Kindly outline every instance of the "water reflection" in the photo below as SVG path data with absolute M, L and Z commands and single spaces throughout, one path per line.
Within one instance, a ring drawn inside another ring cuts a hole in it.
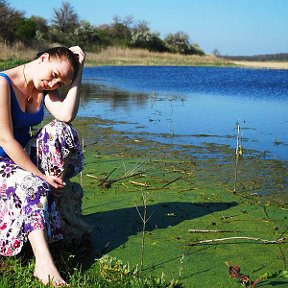
M 165 142 L 173 140 L 174 143 L 200 145 L 206 142 L 235 146 L 236 124 L 237 118 L 240 123 L 245 148 L 271 152 L 271 158 L 288 159 L 287 151 L 288 139 L 287 130 L 288 126 L 287 111 L 288 93 L 287 72 L 275 72 L 263 70 L 204 68 L 191 67 L 188 69 L 173 67 L 164 68 L 160 67 L 101 67 L 100 71 L 94 68 L 85 70 L 81 95 L 81 104 L 79 115 L 119 121 L 116 128 L 126 131 L 133 132 L 152 133 L 146 136 L 154 140 Z
M 82 106 L 88 105 L 92 103 L 103 103 L 108 102 L 114 110 L 120 107 L 129 109 L 129 106 L 134 105 L 138 106 L 140 108 L 146 105 L 148 96 L 143 93 L 131 93 L 114 88 L 107 89 L 107 87 L 103 85 L 97 84 L 83 83 L 81 90 L 81 102 Z

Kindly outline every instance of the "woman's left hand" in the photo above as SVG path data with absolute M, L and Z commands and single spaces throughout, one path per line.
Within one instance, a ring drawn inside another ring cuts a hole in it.
M 80 64 L 83 65 L 85 60 L 86 55 L 84 51 L 78 46 L 73 46 L 69 48 L 76 56 L 78 59 Z

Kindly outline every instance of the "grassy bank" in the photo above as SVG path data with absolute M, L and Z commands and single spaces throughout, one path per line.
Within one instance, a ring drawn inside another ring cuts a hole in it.
M 87 65 L 93 65 L 91 66 L 100 65 L 153 65 L 164 66 L 168 65 L 173 66 L 226 66 L 231 64 L 229 62 L 212 56 L 198 56 L 194 55 L 188 56 L 178 54 L 150 52 L 146 50 L 136 49 L 128 49 L 113 47 L 103 50 L 98 54 L 88 53 L 87 61 Z
M 233 194 L 235 150 L 225 145 L 205 144 L 201 146 L 164 144 L 146 140 L 142 133 L 125 133 L 112 129 L 113 123 L 97 119 L 79 119 L 74 123 L 84 144 L 85 166 L 82 176 L 77 176 L 72 180 L 81 183 L 84 190 L 83 207 L 84 219 L 94 227 L 91 246 L 85 246 L 86 254 L 80 249 L 69 250 L 65 245 L 59 250 L 53 250 L 65 278 L 71 283 L 71 287 L 173 287 L 232 288 L 243 287 L 238 278 L 229 277 L 229 270 L 225 263 L 238 264 L 242 273 L 249 276 L 252 283 L 256 279 L 262 279 L 258 287 L 267 288 L 276 283 L 281 283 L 283 287 L 288 284 L 286 277 L 288 245 L 287 220 L 288 199 L 283 197 L 287 189 L 287 162 L 267 160 L 255 151 L 246 151 L 239 163 L 237 189 Z M 2 278 L 1 287 L 41 287 L 31 276 L 34 261 L 30 258 L 20 265 L 18 260 L 7 258 L 1 261 L 0 270 Z M 146 210 L 147 222 L 143 233 L 143 215 Z M 139 268 L 143 259 L 143 269 Z M 83 265 L 83 269 L 78 265 L 81 261 Z
M 211 56 L 186 56 L 178 54 L 161 53 L 150 52 L 146 50 L 111 47 L 110 48 L 104 49 L 98 53 L 87 53 L 86 65 L 91 66 L 114 65 L 184 65 L 188 65 L 223 66 L 230 65 L 230 62 Z M 11 48 L 0 42 L 0 69 L 6 69 L 33 59 L 38 51 L 30 49 L 19 44 Z
M 256 61 L 241 61 L 227 60 L 208 55 L 204 56 L 190 55 L 185 56 L 185 55 L 166 53 L 160 53 L 152 52 L 142 49 L 133 49 L 114 47 L 110 47 L 97 53 L 88 52 L 87 55 L 86 66 L 105 66 L 112 65 L 116 66 L 127 65 L 135 65 L 180 66 L 231 66 L 257 68 L 282 69 L 288 69 L 288 62 L 262 61 L 264 62 Z M 26 62 L 34 58 L 37 52 L 38 51 L 25 47 L 21 44 L 17 44 L 12 47 L 6 45 L 0 42 L 0 69 L 7 69 Z

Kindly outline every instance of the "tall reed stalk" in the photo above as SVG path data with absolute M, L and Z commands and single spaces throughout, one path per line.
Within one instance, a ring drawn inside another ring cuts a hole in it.
M 137 206 L 135 206 L 140 218 L 141 218 L 143 225 L 142 224 L 141 242 L 141 250 L 140 267 L 140 271 L 142 271 L 144 266 L 144 257 L 145 241 L 145 237 L 146 225 L 152 215 L 151 214 L 148 218 L 147 215 L 147 199 L 148 197 L 146 192 L 142 191 L 142 199 L 143 207 L 144 211 L 143 212 L 143 216 L 140 212 Z
M 238 167 L 239 159 L 242 155 L 243 153 L 242 146 L 240 144 L 241 139 L 240 132 L 241 128 L 240 127 L 239 121 L 237 118 L 236 127 L 237 131 L 236 144 L 236 152 L 235 163 L 234 180 L 234 186 L 233 191 L 235 194 L 236 190 L 237 183 L 238 177 Z

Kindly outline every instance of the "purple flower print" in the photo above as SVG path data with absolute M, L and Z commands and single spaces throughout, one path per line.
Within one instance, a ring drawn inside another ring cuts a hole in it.
M 24 223 L 24 229 L 23 227 L 24 232 L 26 235 L 33 230 L 33 227 L 31 223 Z
M 14 187 L 10 187 L 6 188 L 6 191 L 5 191 L 8 198 L 10 198 L 12 194 L 13 196 L 15 193 L 16 188 Z
M 46 189 L 42 186 L 38 186 L 37 191 L 38 189 L 39 194 L 42 196 L 46 196 Z
M 45 144 L 46 143 L 47 143 L 49 139 L 49 132 L 48 134 L 45 130 L 44 134 L 43 138 L 42 138 Z
M 24 211 L 25 209 L 25 215 L 29 215 L 32 211 L 32 209 L 30 205 L 26 205 L 28 206 L 25 206 Z
M 26 197 L 26 198 L 28 205 L 34 205 L 39 203 L 40 201 L 40 195 L 39 193 L 36 193 L 32 194 Z
M 8 163 L 6 164 L 1 166 L 0 174 L 1 174 L 3 178 L 8 178 L 16 172 L 16 168 L 15 165 Z

